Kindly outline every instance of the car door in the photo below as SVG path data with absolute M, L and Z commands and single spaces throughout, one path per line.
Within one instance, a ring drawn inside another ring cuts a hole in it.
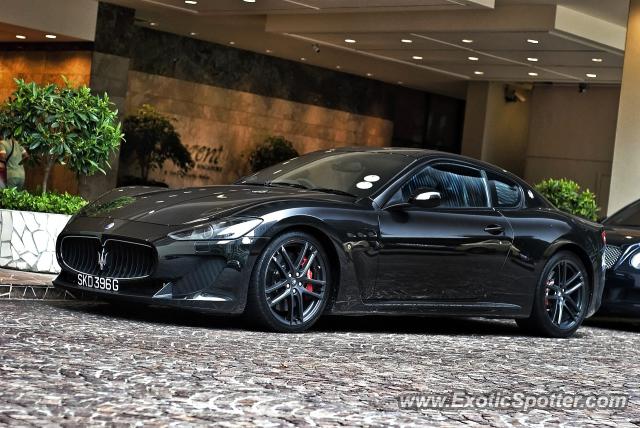
M 379 215 L 381 248 L 379 254 L 379 268 L 373 299 L 393 301 L 422 300 L 482 300 L 487 298 L 488 290 L 501 271 L 513 239 L 511 228 L 506 218 L 490 206 L 489 192 L 484 172 L 469 165 L 448 161 L 430 163 L 422 167 L 400 187 L 384 206 L 388 207 L 407 202 L 411 194 L 418 189 L 433 189 L 441 194 L 441 204 L 435 208 L 422 208 L 415 205 L 406 205 L 399 209 L 382 209 Z

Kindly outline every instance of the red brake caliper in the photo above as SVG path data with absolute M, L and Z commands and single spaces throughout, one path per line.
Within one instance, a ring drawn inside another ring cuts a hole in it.
M 312 284 L 308 283 L 307 285 L 306 283 L 305 289 L 308 291 L 313 291 L 313 287 Z M 313 275 L 311 269 L 309 269 L 306 275 L 308 279 L 313 279 Z M 304 257 L 302 261 L 302 267 L 304 267 L 308 261 L 308 258 Z

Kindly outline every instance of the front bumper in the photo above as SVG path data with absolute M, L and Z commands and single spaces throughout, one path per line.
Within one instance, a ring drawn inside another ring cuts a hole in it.
M 166 236 L 173 229 L 166 226 L 137 222 L 91 218 L 78 218 L 69 224 L 59 237 L 56 251 L 62 271 L 54 281 L 54 286 L 67 290 L 108 300 L 120 300 L 167 306 L 188 307 L 217 313 L 234 314 L 242 313 L 246 304 L 247 289 L 255 261 L 268 239 L 251 236 L 229 241 L 176 241 Z M 80 286 L 79 273 L 66 264 L 61 256 L 60 245 L 65 236 L 98 238 L 101 242 L 113 239 L 152 246 L 158 256 L 152 273 L 146 277 L 134 279 L 118 278 L 118 292 Z M 104 222 L 109 223 L 113 221 L 115 225 L 105 232 Z
M 628 266 L 620 265 L 613 269 L 607 270 L 606 281 L 606 286 L 604 292 L 602 305 L 596 316 L 617 317 L 628 317 L 635 318 L 640 317 L 640 272 Z

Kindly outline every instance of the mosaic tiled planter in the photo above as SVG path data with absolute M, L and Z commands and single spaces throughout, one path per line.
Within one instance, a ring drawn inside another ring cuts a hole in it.
M 0 210 L 0 267 L 4 267 L 33 272 L 50 273 L 58 273 L 60 269 L 55 256 L 55 245 L 57 237 L 71 217 L 67 215 L 8 210 Z

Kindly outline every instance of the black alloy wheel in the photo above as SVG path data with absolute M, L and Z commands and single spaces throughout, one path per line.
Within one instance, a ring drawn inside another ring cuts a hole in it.
M 250 284 L 246 315 L 270 330 L 284 332 L 301 332 L 313 325 L 321 315 L 329 299 L 331 286 L 328 259 L 320 243 L 311 235 L 300 232 L 291 232 L 278 237 L 268 245 L 259 259 Z
M 535 295 L 532 313 L 529 318 L 517 320 L 518 324 L 525 329 L 533 333 L 545 336 L 562 338 L 571 336 L 580 326 L 586 317 L 589 299 L 589 277 L 583 263 L 576 255 L 570 252 L 562 251 L 551 257 L 543 270 Z

